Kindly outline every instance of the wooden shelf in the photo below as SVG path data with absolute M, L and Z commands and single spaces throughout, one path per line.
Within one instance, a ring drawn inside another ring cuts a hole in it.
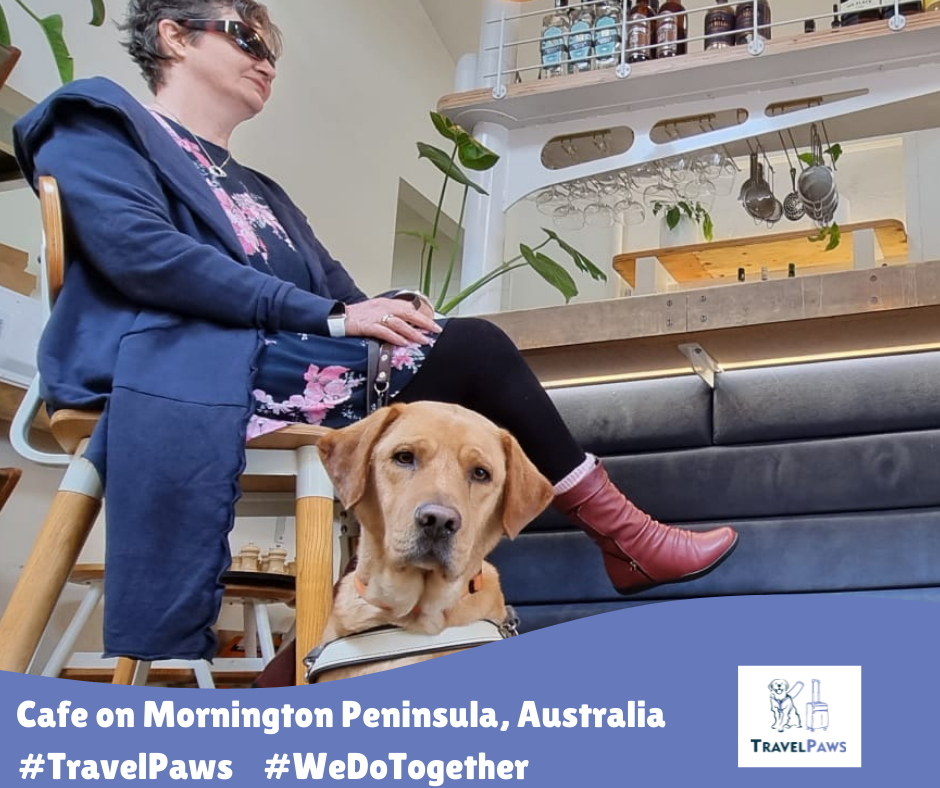
M 870 222 L 848 224 L 841 227 L 842 241 L 836 249 L 826 252 L 822 243 L 811 243 L 807 240 L 813 231 L 806 230 L 732 239 L 724 241 L 631 252 L 614 256 L 613 267 L 632 288 L 636 286 L 636 261 L 640 258 L 655 257 L 678 283 L 723 280 L 736 281 L 738 268 L 744 268 L 747 274 L 753 275 L 766 266 L 770 272 L 786 272 L 790 262 L 795 263 L 798 274 L 831 272 L 852 269 L 854 262 L 853 232 L 869 229 L 874 231 L 886 263 L 905 263 L 908 258 L 907 234 L 901 220 L 887 219 Z

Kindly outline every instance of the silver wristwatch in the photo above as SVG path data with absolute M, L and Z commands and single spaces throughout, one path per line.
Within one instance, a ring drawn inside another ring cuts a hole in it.
M 327 318 L 328 331 L 330 336 L 336 338 L 346 337 L 346 306 L 343 302 L 338 302 L 331 311 Z

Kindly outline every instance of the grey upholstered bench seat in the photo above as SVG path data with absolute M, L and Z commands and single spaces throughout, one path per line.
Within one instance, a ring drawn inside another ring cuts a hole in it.
M 613 479 L 641 506 L 663 521 L 698 528 L 729 522 L 740 531 L 738 550 L 715 572 L 692 582 L 659 587 L 625 599 L 611 590 L 596 547 L 551 508 L 512 543 L 502 542 L 492 557 L 502 574 L 507 599 L 519 609 L 525 630 L 651 601 L 722 595 L 804 593 L 907 593 L 940 600 L 940 352 L 924 353 L 723 372 L 712 390 L 695 375 L 552 391 L 552 396 L 583 446 L 602 457 Z

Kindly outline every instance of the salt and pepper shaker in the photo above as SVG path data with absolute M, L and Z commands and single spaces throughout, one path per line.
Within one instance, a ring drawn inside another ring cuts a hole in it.
M 267 555 L 267 567 L 266 571 L 270 573 L 285 574 L 286 572 L 285 563 L 286 565 L 287 552 L 284 548 L 279 546 L 270 548 Z
M 250 542 L 241 548 L 238 557 L 238 570 L 243 571 L 255 572 L 259 570 L 260 547 L 252 542 Z
M 260 546 L 250 542 L 242 547 L 238 555 L 233 556 L 230 571 L 258 572 L 278 574 L 293 574 L 293 568 L 294 562 L 287 562 L 287 550 L 281 545 L 272 546 L 266 553 L 262 554 Z

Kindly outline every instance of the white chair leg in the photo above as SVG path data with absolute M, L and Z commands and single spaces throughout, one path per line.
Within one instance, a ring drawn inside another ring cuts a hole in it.
M 134 667 L 133 677 L 131 683 L 132 686 L 146 686 L 151 663 L 150 661 L 137 661 Z
M 102 596 L 103 586 L 102 581 L 94 581 L 89 584 L 86 592 L 76 612 L 40 675 L 47 677 L 58 677 L 74 650 L 75 643 Z
M 256 626 L 256 619 L 254 613 L 254 602 L 248 599 L 242 599 L 243 623 L 243 646 L 246 659 L 257 657 L 259 653 L 258 646 L 258 632 Z
M 267 605 L 263 603 L 252 602 L 251 606 L 253 610 L 255 618 L 257 635 L 263 664 L 267 664 L 274 656 L 274 650 L 273 639 Z
M 215 689 L 215 685 L 208 662 L 205 660 L 192 661 L 192 665 L 197 683 L 197 686 L 201 689 Z

